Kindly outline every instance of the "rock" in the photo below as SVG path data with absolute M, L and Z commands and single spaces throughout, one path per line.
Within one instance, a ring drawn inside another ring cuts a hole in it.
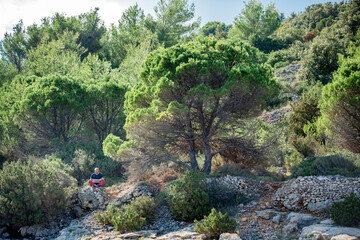
M 294 210 L 305 210 L 305 208 L 313 212 L 327 212 L 333 202 L 342 200 L 353 191 L 356 196 L 360 196 L 360 178 L 349 178 L 338 175 L 334 176 L 314 176 L 300 177 L 286 181 L 282 185 L 276 192 L 273 198 L 274 204 L 281 207 L 284 206 L 289 209 Z M 293 206 L 292 203 L 302 205 Z M 300 195 L 301 197 L 301 203 L 300 200 Z
M 295 232 L 300 231 L 303 227 L 308 226 L 318 221 L 318 218 L 308 214 L 298 213 L 293 212 L 289 213 L 286 219 L 286 223 L 287 223 L 283 229 L 283 233 L 288 236 Z
M 359 238 L 360 236 L 360 230 L 359 228 L 355 228 L 338 226 L 334 226 L 322 224 L 314 224 L 316 225 L 311 225 L 303 228 L 301 233 L 301 237 L 303 237 L 303 239 L 307 239 L 306 237 L 310 235 L 314 234 L 314 232 L 319 232 L 324 235 L 325 234 L 329 236 L 329 239 L 336 236 L 345 234 L 350 236 Z
M 318 221 L 318 218 L 313 216 L 309 214 L 307 214 L 291 212 L 292 213 L 289 213 L 286 219 L 286 222 L 292 224 L 296 224 L 296 226 L 300 231 L 303 227 L 308 226 L 309 226 L 313 224 L 317 221 Z
M 258 214 L 256 215 L 264 219 L 268 220 L 272 217 L 276 215 L 276 211 L 273 209 L 269 209 L 260 211 L 255 212 Z
M 77 218 L 81 217 L 84 213 L 83 209 L 79 206 L 76 206 L 72 208 L 72 211 L 75 217 Z
M 100 189 L 94 190 L 90 188 L 86 187 L 79 190 L 78 194 L 77 198 L 78 197 L 80 203 L 80 207 L 85 210 L 97 209 L 99 206 L 104 204 L 105 202 L 105 195 Z
M 299 194 L 294 193 L 290 194 L 284 202 L 284 205 L 287 209 L 292 210 L 300 210 L 302 206 L 302 196 Z
M 178 239 L 186 239 L 201 240 L 205 240 L 206 238 L 204 234 L 201 234 L 201 235 L 195 232 L 183 231 L 177 231 L 179 232 L 175 232 L 169 233 L 167 234 L 157 238 L 157 239 L 161 240 Z
M 277 215 L 273 217 L 272 220 L 273 223 L 280 224 L 281 220 L 281 215 Z
M 2 227 L 0 229 L 0 236 L 4 233 L 6 232 L 7 228 L 6 226 Z
M 221 233 L 219 240 L 241 240 L 239 236 L 237 234 L 233 233 L 232 234 L 230 233 L 223 233 L 222 235 Z
M 5 239 L 10 237 L 10 234 L 6 232 L 2 234 L 2 238 L 6 238 Z
M 309 203 L 307 206 L 307 207 L 310 211 L 315 213 L 328 212 L 330 209 L 333 202 L 330 200 L 325 200 L 327 201 L 322 201 L 314 203 Z
M 334 225 L 335 224 L 333 220 L 329 219 L 325 219 L 321 221 L 320 224 L 330 225 Z
M 340 234 L 342 235 L 338 235 L 331 238 L 330 240 L 358 240 L 359 238 L 352 236 L 351 236 L 344 234 Z

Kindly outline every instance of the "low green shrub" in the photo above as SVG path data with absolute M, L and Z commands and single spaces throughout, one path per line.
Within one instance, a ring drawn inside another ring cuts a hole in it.
M 94 215 L 99 223 L 106 224 L 112 224 L 117 231 L 124 232 L 136 231 L 141 229 L 144 226 L 149 223 L 150 219 L 151 221 L 157 204 L 153 198 L 145 197 L 140 197 L 133 201 L 129 204 L 124 206 L 118 206 L 115 204 L 108 206 L 106 211 L 99 211 Z
M 306 159 L 298 165 L 292 168 L 292 177 L 304 176 L 321 175 L 341 175 L 349 177 L 360 177 L 360 168 L 356 166 L 350 158 L 343 154 L 335 154 L 331 155 L 318 157 L 314 157 Z
M 344 226 L 356 227 L 360 226 L 360 198 L 356 197 L 354 193 L 351 193 L 349 196 L 345 197 L 345 200 L 341 202 L 335 202 L 332 206 L 330 210 L 331 218 L 336 224 Z
M 113 216 L 111 221 L 116 231 L 120 231 L 121 233 L 125 232 L 138 231 L 144 226 L 146 225 L 146 218 L 142 217 L 140 214 L 133 210 L 134 209 L 129 208 L 124 212 L 123 213 L 119 211 L 118 214 L 117 214 Z
M 205 234 L 207 238 L 214 239 L 218 239 L 221 234 L 224 233 L 231 233 L 235 231 L 237 224 L 237 222 L 233 219 L 232 219 L 226 214 L 223 215 L 221 212 L 218 212 L 213 208 L 208 216 L 205 216 L 201 223 L 200 221 L 195 220 L 195 231 L 201 234 Z
M 170 206 L 173 213 L 177 219 L 186 221 L 187 220 L 201 219 L 210 212 L 209 199 L 208 194 L 204 191 L 205 185 L 204 181 L 205 177 L 203 173 L 192 171 L 188 171 L 183 178 L 175 180 L 171 186 L 169 186 L 167 193 Z
M 14 225 L 20 226 L 36 224 L 40 224 L 48 221 L 61 212 L 67 205 L 67 199 L 70 193 L 68 188 L 61 185 L 58 176 L 59 172 L 50 165 L 39 161 L 28 160 L 24 161 L 5 162 L 3 168 L 0 172 L 0 215 L 4 217 L 2 220 Z
M 219 183 L 215 181 L 210 181 L 212 182 L 208 183 L 205 190 L 209 197 L 209 201 L 210 207 L 218 209 L 218 208 L 229 207 L 237 205 L 241 203 L 245 203 L 248 199 L 241 193 L 232 188 L 229 187 L 223 184 L 219 184 Z

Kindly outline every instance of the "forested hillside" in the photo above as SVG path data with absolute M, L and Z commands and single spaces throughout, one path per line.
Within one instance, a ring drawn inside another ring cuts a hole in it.
M 194 17 L 196 6 L 187 0 L 158 0 L 154 15 L 145 15 L 140 5 L 131 6 L 120 16 L 118 22 L 107 29 L 96 8 L 77 16 L 69 16 L 60 13 L 43 17 L 41 23 L 25 27 L 20 19 L 11 32 L 4 34 L 0 47 L 0 219 L 17 227 L 47 221 L 57 215 L 66 204 L 66 200 L 76 188 L 86 184 L 94 168 L 99 167 L 105 176 L 107 187 L 129 181 L 155 181 L 152 176 L 165 167 L 181 175 L 187 170 L 200 171 L 207 175 L 220 176 L 228 174 L 278 181 L 297 176 L 326 175 L 360 177 L 360 0 L 355 0 L 311 5 L 288 17 L 279 12 L 274 4 L 264 5 L 256 0 L 247 1 L 231 25 L 216 21 L 204 23 Z

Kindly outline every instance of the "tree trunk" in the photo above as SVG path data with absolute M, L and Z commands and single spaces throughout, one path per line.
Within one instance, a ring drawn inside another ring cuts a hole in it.
M 199 168 L 196 157 L 195 142 L 193 138 L 189 140 L 190 149 L 189 152 L 190 161 L 192 170 L 199 171 Z
M 207 175 L 209 175 L 211 171 L 212 159 L 212 155 L 210 146 L 206 138 L 205 140 L 204 138 L 203 143 L 205 157 L 204 168 L 203 173 Z

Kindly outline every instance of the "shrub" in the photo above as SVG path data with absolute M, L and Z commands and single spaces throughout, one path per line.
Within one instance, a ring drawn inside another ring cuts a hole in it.
M 335 175 L 340 174 L 349 177 L 355 177 L 360 176 L 360 168 L 355 166 L 351 158 L 343 154 L 335 154 L 333 155 L 325 156 L 308 158 L 301 163 L 297 166 L 293 167 L 292 172 L 293 172 L 292 176 L 295 177 L 301 176 L 324 175 Z
M 174 181 L 172 185 L 168 189 L 168 198 L 170 205 L 172 211 L 176 218 L 180 220 L 188 220 L 201 219 L 210 212 L 209 201 L 208 196 L 204 190 L 205 186 L 204 180 L 205 176 L 201 173 L 193 171 L 188 171 L 183 178 Z
M 209 197 L 209 203 L 211 207 L 218 208 L 235 206 L 235 205 L 246 202 L 246 199 L 244 195 L 234 189 L 222 184 L 220 184 L 216 181 L 211 181 L 211 182 L 207 184 L 206 191 Z
M 360 198 L 355 196 L 356 195 L 352 192 L 349 196 L 345 197 L 345 200 L 341 202 L 335 202 L 332 206 L 330 210 L 332 220 L 333 220 L 336 224 L 346 226 L 360 226 Z
M 6 216 L 4 220 L 8 223 L 20 226 L 44 223 L 45 222 L 51 219 L 65 208 L 67 204 L 67 189 L 62 186 L 61 185 L 55 171 L 50 166 L 38 161 L 27 160 L 29 161 L 16 161 L 9 163 L 5 163 L 2 170 L 0 172 L 1 177 L 0 180 L 0 215 Z
M 151 220 L 157 204 L 154 199 L 147 197 L 139 197 L 128 205 L 120 207 L 118 207 L 115 205 L 109 205 L 106 211 L 100 211 L 95 214 L 97 221 L 103 224 L 112 224 L 117 231 L 124 232 L 135 231 L 139 230 L 144 226 Z
M 202 222 L 197 222 L 199 221 L 195 220 L 195 231 L 201 234 L 205 234 L 208 238 L 213 239 L 218 239 L 221 234 L 223 233 L 234 232 L 235 229 L 237 225 L 237 222 L 233 219 L 232 219 L 226 214 L 224 215 L 220 212 L 218 212 L 213 208 L 211 212 L 208 216 L 205 216 Z

